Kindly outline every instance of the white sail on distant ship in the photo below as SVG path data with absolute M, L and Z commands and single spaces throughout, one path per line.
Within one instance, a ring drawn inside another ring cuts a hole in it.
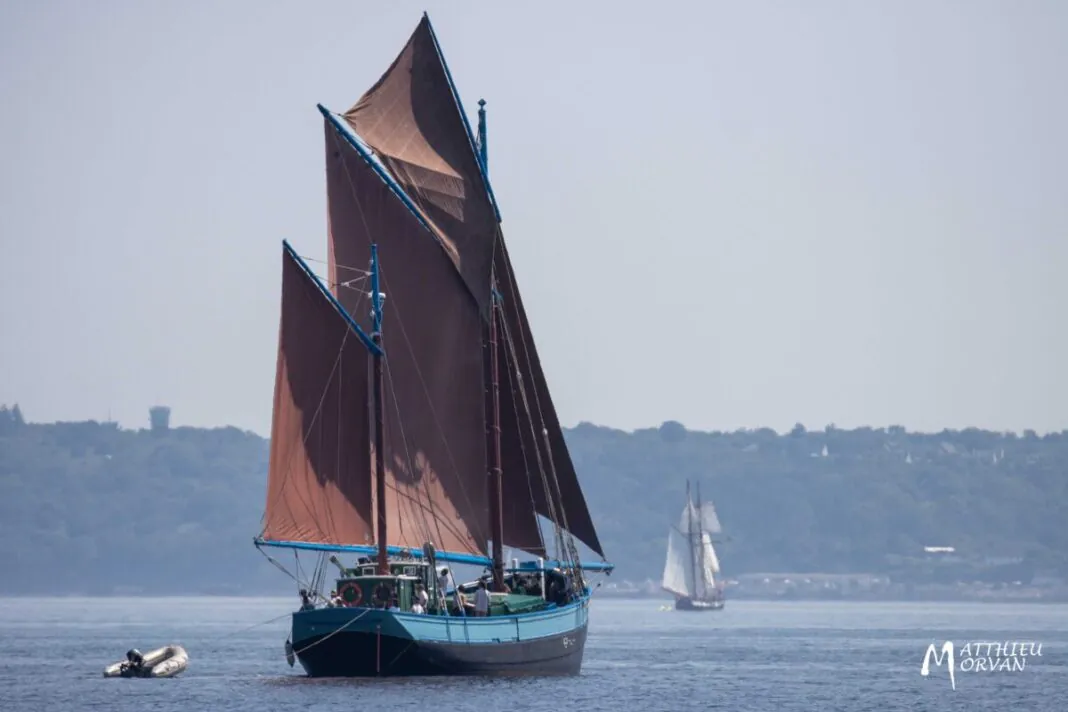
M 710 502 L 701 503 L 698 489 L 696 504 L 690 497 L 689 483 L 687 483 L 687 501 L 680 516 L 679 524 L 669 530 L 667 553 L 661 588 L 675 596 L 677 610 L 721 610 L 724 605 L 721 587 L 716 578 L 721 570 L 712 535 L 722 531 L 714 505 Z

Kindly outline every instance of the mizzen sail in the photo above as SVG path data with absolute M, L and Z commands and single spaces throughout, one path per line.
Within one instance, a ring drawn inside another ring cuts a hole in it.
M 515 275 L 502 237 L 495 258 L 499 289 L 503 296 L 502 308 L 511 343 L 510 366 L 512 375 L 507 397 L 502 390 L 501 402 L 502 428 L 516 433 L 512 440 L 513 446 L 504 450 L 504 469 L 505 473 L 528 472 L 535 478 L 532 489 L 535 508 L 540 515 L 553 519 L 553 509 L 572 534 L 600 556 L 604 556 L 603 549 L 583 494 L 548 387 L 523 305 Z M 549 485 L 545 487 L 535 467 L 540 462 Z M 525 447 L 517 446 L 525 440 Z

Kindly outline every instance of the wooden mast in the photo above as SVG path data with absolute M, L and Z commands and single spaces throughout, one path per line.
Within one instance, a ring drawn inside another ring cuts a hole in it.
M 374 457 L 377 530 L 376 535 L 378 552 L 377 557 L 377 567 L 379 575 L 390 575 L 387 550 L 387 511 L 385 499 L 386 489 L 386 476 L 384 464 L 384 423 L 382 397 L 383 389 L 382 316 L 382 307 L 379 283 L 379 269 L 376 243 L 371 246 L 371 284 L 374 328 L 371 339 L 378 348 L 373 355 L 373 415 L 375 423 L 374 440 L 375 453 Z
M 503 521 L 502 502 L 502 467 L 499 380 L 498 347 L 498 319 L 499 309 L 495 293 L 491 300 L 489 335 L 491 398 L 491 420 L 488 434 L 489 442 L 489 485 L 488 489 L 493 547 L 492 553 L 493 587 L 496 591 L 504 591 Z
M 693 598 L 697 599 L 697 573 L 696 550 L 694 543 L 694 509 L 690 494 L 690 483 L 687 479 L 687 502 L 688 528 L 687 537 L 690 550 L 690 561 L 693 585 L 694 585 Z
M 705 578 L 704 559 L 704 549 L 703 545 L 704 533 L 704 526 L 703 513 L 700 492 L 700 483 L 698 480 L 695 484 L 696 499 L 695 508 L 697 523 L 697 531 L 695 535 L 696 541 L 694 546 L 695 556 L 695 562 L 701 562 L 694 572 L 699 571 L 701 575 L 701 587 L 702 599 L 706 599 L 710 596 L 707 587 L 707 582 Z M 697 590 L 695 578 L 695 591 Z
M 490 411 L 487 426 L 488 482 L 489 512 L 493 545 L 492 555 L 493 591 L 504 591 L 504 580 L 502 478 L 501 425 L 500 415 L 498 345 L 499 338 L 498 321 L 500 309 L 495 274 L 491 271 L 491 290 L 488 343 Z M 484 173 L 488 172 L 487 159 L 487 140 L 485 100 L 480 98 L 478 117 L 478 158 Z

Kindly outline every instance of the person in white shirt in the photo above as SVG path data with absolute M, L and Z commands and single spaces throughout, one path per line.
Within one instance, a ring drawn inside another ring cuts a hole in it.
M 480 617 L 488 616 L 490 604 L 490 597 L 486 587 L 485 581 L 480 581 L 475 594 L 474 615 Z
M 415 594 L 416 602 L 421 605 L 425 612 L 429 604 L 429 596 L 425 588 L 422 583 L 415 583 Z
M 418 600 L 411 606 L 411 612 L 417 614 L 422 614 L 426 612 L 425 608 Z
M 444 609 L 446 606 L 446 593 L 449 583 L 449 572 L 447 568 L 442 568 L 437 580 L 437 591 L 440 605 Z

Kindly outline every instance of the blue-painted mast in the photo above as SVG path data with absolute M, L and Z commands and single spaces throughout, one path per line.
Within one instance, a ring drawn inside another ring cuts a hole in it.
M 283 239 L 283 245 L 286 253 L 290 255 L 298 265 L 313 282 L 321 293 L 343 319 L 364 345 L 372 354 L 381 354 L 381 348 L 373 339 L 366 334 L 307 264 L 287 241 Z
M 463 104 L 447 63 L 445 59 L 435 32 L 426 12 L 424 12 L 424 16 L 427 20 L 430 33 L 452 94 L 469 140 L 469 144 L 474 151 L 475 138 L 471 130 L 469 119 L 464 109 Z M 483 168 L 481 175 L 485 187 L 493 207 L 497 221 L 501 221 L 500 211 L 491 185 Z
M 387 537 L 386 479 L 384 463 L 384 423 L 382 397 L 383 389 L 382 312 L 382 295 L 380 291 L 380 273 L 376 243 L 371 244 L 371 277 L 373 330 L 372 339 L 377 349 L 373 356 L 373 409 L 375 421 L 374 445 L 375 483 L 377 526 L 376 534 L 378 571 L 380 575 L 390 575 L 388 560 Z
M 486 115 L 485 107 L 486 101 L 480 98 L 479 103 L 478 122 L 478 139 L 479 157 L 482 172 L 488 183 L 488 155 L 487 138 Z

